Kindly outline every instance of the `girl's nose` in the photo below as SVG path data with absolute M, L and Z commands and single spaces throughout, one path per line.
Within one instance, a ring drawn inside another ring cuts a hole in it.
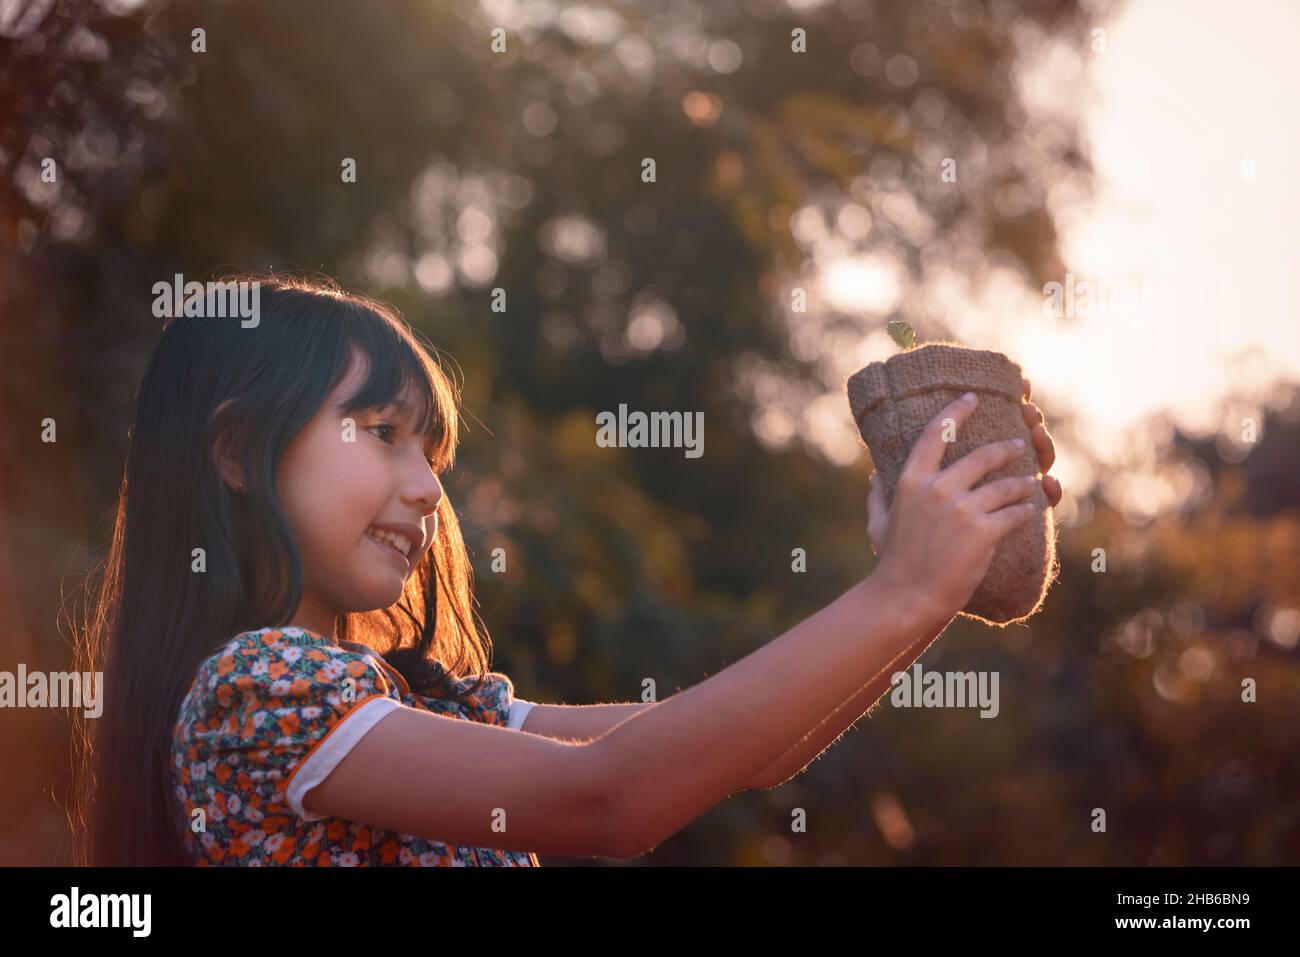
M 419 484 L 414 498 L 422 507 L 426 515 L 436 510 L 443 495 L 443 489 L 436 475 L 427 469 L 427 464 L 422 478 L 418 480 Z

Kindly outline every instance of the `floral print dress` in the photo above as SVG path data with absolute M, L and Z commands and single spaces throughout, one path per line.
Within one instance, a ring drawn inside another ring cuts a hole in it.
M 327 776 L 357 740 L 394 708 L 405 706 L 461 719 L 517 727 L 519 720 L 508 722 L 514 687 L 506 675 L 490 671 L 482 689 L 464 703 L 412 693 L 404 677 L 364 645 L 336 641 L 305 629 L 285 625 L 238 634 L 202 663 L 182 704 L 171 744 L 174 778 L 186 845 L 196 865 L 387 866 L 538 866 L 535 853 L 457 846 L 309 811 L 302 804 L 303 795 Z M 468 688 L 472 679 L 457 679 L 442 671 L 443 681 Z

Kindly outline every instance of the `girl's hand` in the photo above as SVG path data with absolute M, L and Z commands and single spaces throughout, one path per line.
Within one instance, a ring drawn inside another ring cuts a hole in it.
M 1030 431 L 1042 475 L 1042 486 L 1052 508 L 1059 504 L 1063 494 L 1062 487 L 1056 478 L 1047 474 L 1055 460 L 1054 442 L 1045 426 L 1045 417 L 1039 408 L 1030 401 L 1031 387 L 1030 380 L 1022 379 L 1024 390 L 1024 401 L 1021 406 L 1021 412 Z M 868 534 L 874 553 L 879 555 L 887 536 L 889 521 L 889 513 L 882 484 L 876 481 L 876 472 L 870 475 L 871 487 L 868 502 Z
M 1022 379 L 1024 390 L 1024 401 L 1020 407 L 1023 416 L 1030 429 L 1031 437 L 1037 456 L 1042 476 L 1042 485 L 1050 506 L 1055 508 L 1061 500 L 1063 493 L 1061 485 L 1055 477 L 1046 474 L 1054 463 L 1056 454 L 1053 440 L 1046 428 L 1044 415 L 1038 407 L 1030 401 L 1032 385 L 1028 379 Z
M 945 445 L 942 436 L 945 419 L 951 418 L 959 429 L 978 403 L 960 399 L 948 405 L 924 428 L 900 475 L 890 518 L 882 532 L 882 554 L 872 574 L 889 593 L 914 594 L 924 618 L 946 622 L 966 605 L 988 570 L 996 544 L 1007 532 L 1034 516 L 1038 506 L 1025 500 L 1031 493 L 1035 479 L 1018 476 L 999 479 L 972 490 L 972 486 L 986 474 L 1016 459 L 1024 451 L 1011 440 L 986 443 L 940 471 Z M 883 491 L 873 487 L 872 495 L 880 505 Z

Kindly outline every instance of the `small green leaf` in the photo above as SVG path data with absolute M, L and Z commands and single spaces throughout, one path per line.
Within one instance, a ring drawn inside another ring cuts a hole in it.
M 890 321 L 887 325 L 887 330 L 892 339 L 904 350 L 911 349 L 915 344 L 915 332 L 908 323 L 901 321 Z

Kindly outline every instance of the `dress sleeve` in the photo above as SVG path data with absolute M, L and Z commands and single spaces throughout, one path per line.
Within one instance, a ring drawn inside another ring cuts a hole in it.
M 513 698 L 508 713 L 507 727 L 514 729 L 520 729 L 529 711 L 534 707 L 534 703 L 518 698 Z
M 514 729 L 519 729 L 534 703 L 515 697 L 513 683 L 507 675 L 497 672 L 489 672 L 478 695 L 482 720 L 487 723 L 498 724 Z
M 384 670 L 367 655 L 333 646 L 270 645 L 242 644 L 215 662 L 218 677 L 212 689 L 214 723 L 222 730 L 222 739 L 212 742 L 227 763 L 240 765 L 271 813 L 278 804 L 309 822 L 325 818 L 326 814 L 307 812 L 302 798 L 329 775 L 353 746 L 384 717 L 401 706 L 400 694 Z

